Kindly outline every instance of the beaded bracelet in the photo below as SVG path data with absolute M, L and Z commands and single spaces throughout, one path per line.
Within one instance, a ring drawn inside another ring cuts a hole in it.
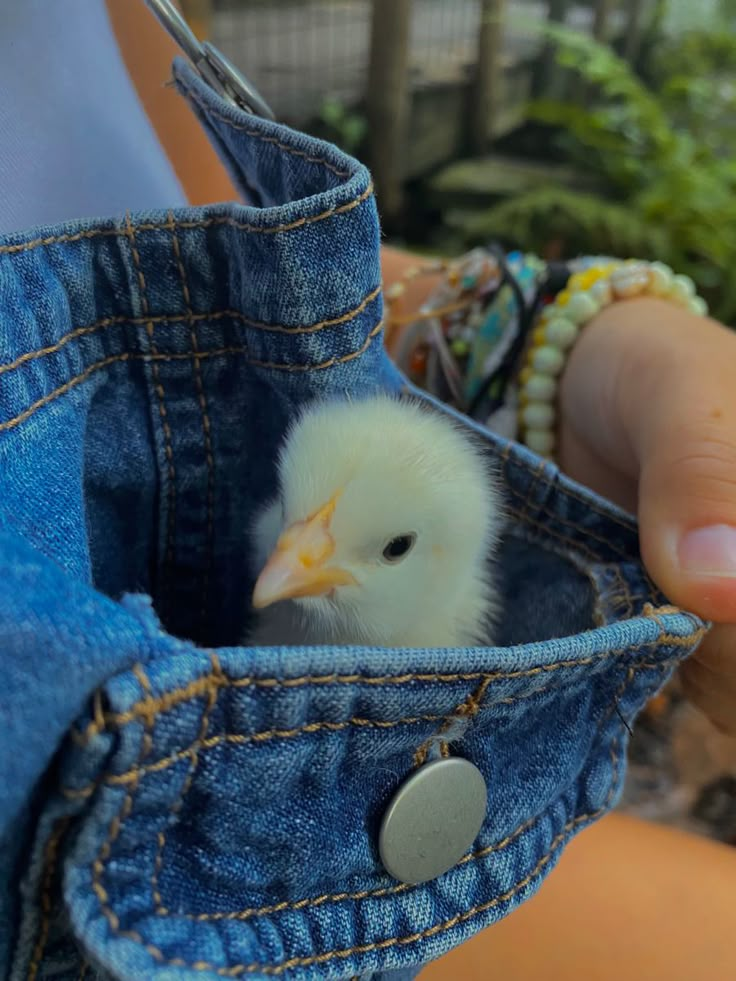
M 617 301 L 642 296 L 658 297 L 675 303 L 701 316 L 708 313 L 707 303 L 696 294 L 693 281 L 687 276 L 676 275 L 663 263 L 630 259 L 624 261 L 602 260 L 571 276 L 566 287 L 543 310 L 532 332 L 519 377 L 519 425 L 521 440 L 536 453 L 551 459 L 555 450 L 556 405 L 558 382 L 569 352 L 575 343 L 581 330 L 605 307 Z
M 501 249 L 478 247 L 455 261 L 412 267 L 401 282 L 386 290 L 387 319 L 391 326 L 388 348 L 395 361 L 413 383 L 475 418 L 489 424 L 504 401 L 508 409 L 508 377 L 511 364 L 517 362 L 535 310 L 540 286 L 546 279 L 546 266 L 541 260 L 515 251 L 506 256 Z M 418 311 L 403 316 L 399 309 L 407 285 L 423 273 L 441 271 L 444 276 L 432 295 Z M 516 411 L 513 407 L 513 430 L 506 433 L 511 439 L 516 433 Z

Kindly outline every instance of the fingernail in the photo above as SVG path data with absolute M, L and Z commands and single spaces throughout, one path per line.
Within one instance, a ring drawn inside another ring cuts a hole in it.
M 679 565 L 682 571 L 700 577 L 736 578 L 736 528 L 725 524 L 720 524 L 697 529 L 686 534 L 680 541 L 678 552 Z

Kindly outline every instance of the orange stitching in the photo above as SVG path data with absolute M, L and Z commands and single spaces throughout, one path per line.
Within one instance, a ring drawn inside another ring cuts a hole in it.
M 94 229 L 86 230 L 75 233 L 34 239 L 13 245 L 0 245 L 0 254 L 12 254 L 30 250 L 43 246 L 60 243 L 72 242 L 104 236 L 120 236 L 126 234 L 116 229 Z
M 77 981 L 85 981 L 90 966 L 88 962 L 83 958 L 82 961 Z
M 213 117 L 222 121 L 231 129 L 255 138 L 263 142 L 272 144 L 290 154 L 302 158 L 309 163 L 320 164 L 340 178 L 346 178 L 350 176 L 350 171 L 342 171 L 321 157 L 314 157 L 301 150 L 282 142 L 277 137 L 269 137 L 254 129 L 236 123 L 220 112 L 208 106 L 202 101 L 200 96 L 180 78 L 177 78 L 178 83 L 184 95 L 199 106 L 208 117 Z
M 403 725 L 452 720 L 457 716 L 453 714 L 431 714 L 406 717 L 396 720 L 374 720 L 356 717 L 340 722 L 321 721 L 308 723 L 300 727 L 289 729 L 271 729 L 252 734 L 234 733 L 225 733 L 197 740 L 189 746 L 171 753 L 149 764 L 134 767 L 119 774 L 112 774 L 79 788 L 61 787 L 61 793 L 68 799 L 88 798 L 103 784 L 118 786 L 136 781 L 139 776 L 166 770 L 195 751 L 208 750 L 222 744 L 244 745 L 265 742 L 275 739 L 289 739 L 320 731 L 337 732 L 352 727 L 388 729 Z M 511 697 L 496 699 L 488 703 L 487 707 L 512 705 L 527 699 L 559 690 L 563 685 L 551 685 Z M 673 658 L 657 663 L 638 661 L 633 667 L 650 670 L 668 667 L 679 662 L 679 658 Z M 156 713 L 146 713 L 144 717 L 148 726 L 156 718 Z M 209 688 L 206 693 L 212 698 L 216 693 L 217 688 Z M 419 766 L 425 757 L 417 763 L 420 748 L 414 758 L 415 765 Z M 482 703 L 478 700 L 478 707 L 471 714 L 476 715 Z M 492 679 L 486 679 L 481 687 L 487 686 Z M 466 701 L 478 697 L 477 693 Z
M 681 609 L 670 604 L 655 606 L 647 602 L 643 607 L 642 612 L 643 617 L 654 619 L 663 632 L 664 628 L 662 617 L 667 615 L 683 613 Z
M 21 355 L 11 362 L 0 364 L 0 375 L 16 369 L 28 362 L 57 352 L 73 340 L 79 337 L 98 332 L 112 326 L 122 325 L 171 324 L 191 321 L 195 323 L 225 319 L 233 319 L 251 328 L 266 332 L 290 335 L 308 334 L 345 323 L 362 313 L 382 291 L 380 286 L 373 290 L 353 309 L 344 314 L 308 325 L 283 325 L 266 323 L 249 318 L 237 310 L 227 309 L 202 313 L 159 315 L 147 317 L 134 317 L 123 315 L 103 318 L 87 326 L 79 327 L 64 335 L 53 344 Z M 175 222 L 172 227 L 175 233 Z
M 145 318 L 131 318 L 122 316 L 104 318 L 84 327 L 77 328 L 62 336 L 56 343 L 21 355 L 11 362 L 0 364 L 0 375 L 11 371 L 31 361 L 57 352 L 76 338 L 102 330 L 108 327 L 124 323 L 146 323 Z
M 272 234 L 288 231 L 350 211 L 357 207 L 373 194 L 373 185 L 371 181 L 366 188 L 358 197 L 347 203 L 327 209 L 317 215 L 304 217 L 281 225 L 264 227 L 240 221 L 229 216 L 221 216 L 195 221 L 176 221 L 177 229 L 204 229 L 215 226 L 223 225 L 254 234 Z M 28 251 L 39 247 L 101 237 L 127 237 L 127 231 L 112 229 L 93 229 L 70 234 L 35 239 L 13 245 L 0 245 L 0 254 L 10 254 Z M 168 228 L 168 223 L 141 223 L 136 226 L 136 233 L 161 230 Z
M 283 370 L 289 372 L 306 372 L 314 370 L 322 370 L 351 361 L 361 356 L 370 346 L 375 338 L 381 331 L 384 325 L 383 320 L 379 320 L 369 333 L 360 348 L 353 352 L 339 357 L 333 357 L 325 361 L 312 365 L 290 364 L 282 364 L 249 359 L 250 365 L 266 368 Z
M 181 810 L 192 783 L 199 764 L 199 753 L 204 744 L 212 712 L 216 703 L 219 689 L 215 686 L 208 694 L 208 698 L 201 720 L 199 734 L 189 751 L 190 761 L 190 770 L 182 786 L 180 794 L 175 798 L 168 815 L 166 824 L 157 837 L 157 848 L 151 880 L 151 886 L 153 902 L 155 909 L 163 908 L 163 904 L 158 883 L 163 864 L 163 858 L 165 846 L 167 826 Z M 213 674 L 218 677 L 222 674 L 219 660 L 216 654 L 211 653 L 210 657 Z
M 105 865 L 112 853 L 112 848 L 133 808 L 134 795 L 137 788 L 137 780 L 131 786 L 124 798 L 119 811 L 113 818 L 109 826 L 107 836 L 92 863 L 92 888 L 100 904 L 101 909 L 112 931 L 119 936 L 130 936 L 127 932 L 120 929 L 119 917 L 107 905 L 109 897 L 102 880 L 105 872 Z M 143 719 L 145 730 L 142 737 L 136 766 L 141 767 L 152 746 L 151 729 L 155 717 L 151 717 Z M 145 691 L 150 695 L 151 687 L 144 669 L 139 665 L 135 665 L 134 672 Z M 136 934 L 135 938 L 141 940 L 140 935 Z
M 165 770 L 190 755 L 195 750 L 208 750 L 222 744 L 242 745 L 265 742 L 275 739 L 293 739 L 301 735 L 324 731 L 333 732 L 342 731 L 350 727 L 387 729 L 407 724 L 414 724 L 422 722 L 436 722 L 446 717 L 442 714 L 428 714 L 392 720 L 377 720 L 355 717 L 339 722 L 324 721 L 308 723 L 302 726 L 289 729 L 270 729 L 252 734 L 236 733 L 224 733 L 206 738 L 199 739 L 186 748 L 175 751 L 153 763 L 118 774 L 110 774 L 101 781 L 97 781 L 80 788 L 62 788 L 62 792 L 68 799 L 87 798 L 103 783 L 110 785 L 123 785 L 131 782 L 136 776 Z M 212 686 L 207 692 L 210 696 L 218 690 Z
M 189 965 L 181 958 L 168 959 L 158 947 L 144 941 L 138 931 L 121 931 L 117 915 L 100 900 L 103 912 L 115 934 L 135 940 L 157 961 L 168 965 L 189 967 L 195 970 L 209 970 L 221 976 L 234 977 L 259 971 L 265 974 L 278 975 L 296 966 L 306 966 L 373 950 L 411 943 L 446 931 L 450 928 L 506 901 L 526 886 L 549 861 L 552 855 L 568 833 L 579 825 L 594 820 L 606 811 L 616 791 L 620 761 L 618 747 L 623 734 L 620 730 L 619 740 L 612 741 L 610 755 L 613 770 L 610 788 L 604 804 L 595 811 L 579 816 L 566 823 L 562 830 L 553 840 L 547 852 L 528 875 L 505 893 L 439 924 L 408 936 L 388 938 L 384 940 L 343 950 L 335 950 L 305 957 L 297 957 L 276 965 L 266 965 L 255 963 L 227 968 L 220 968 L 202 960 Z M 597 732 L 601 734 L 603 726 L 614 712 L 620 696 L 636 675 L 635 666 L 628 669 L 626 678 L 615 694 L 612 705 L 597 726 Z M 511 839 L 521 833 L 521 828 L 508 837 Z M 109 833 L 113 831 L 114 820 Z
M 141 664 L 137 663 L 132 667 L 132 672 L 138 681 L 147 696 L 151 697 L 153 696 L 153 692 L 150 681 Z
M 416 751 L 413 761 L 416 768 L 425 763 L 433 742 L 449 731 L 454 721 L 461 718 L 472 718 L 478 713 L 487 690 L 491 682 L 492 678 L 485 678 L 475 692 L 471 692 L 461 704 L 444 717 L 444 721 L 437 732 L 423 743 Z M 440 744 L 440 752 L 443 757 L 449 755 L 449 748 L 443 740 Z M 513 699 L 514 702 L 523 698 L 528 697 L 529 693 L 524 693 L 517 699 Z M 538 694 L 541 692 L 535 692 L 531 694 Z
M 229 216 L 216 217 L 203 221 L 177 221 L 177 228 L 186 230 L 207 227 L 214 225 L 225 225 L 241 231 L 258 234 L 273 234 L 292 230 L 353 210 L 370 197 L 373 193 L 373 184 L 371 181 L 362 193 L 356 198 L 342 205 L 332 207 L 314 216 L 306 216 L 281 225 L 265 227 L 237 221 Z M 166 228 L 166 225 L 152 224 L 137 225 L 137 232 Z
M 170 568 L 173 563 L 176 508 L 176 473 L 174 461 L 172 433 L 166 407 L 166 397 L 158 363 L 152 361 L 152 373 L 164 437 L 164 449 L 167 462 L 168 476 L 168 508 L 165 559 L 166 565 Z M 126 228 L 140 291 L 141 304 L 144 316 L 148 318 L 146 325 L 146 331 L 149 341 L 151 353 L 155 356 L 159 353 L 154 340 L 154 326 L 150 319 L 150 310 L 147 295 L 147 287 L 136 242 L 135 232 L 128 213 L 126 217 Z
M 135 361 L 139 360 L 143 361 L 189 359 L 192 355 L 191 351 L 180 354 L 146 354 L 134 352 L 124 352 L 116 355 L 112 355 L 92 364 L 88 368 L 33 404 L 16 416 L 0 423 L 0 432 L 9 430 L 22 423 L 37 411 L 84 382 L 95 373 L 117 362 Z M 218 350 L 200 353 L 200 357 L 212 357 L 243 352 L 247 352 L 246 348 L 224 348 Z
M 406 945 L 446 932 L 453 927 L 506 902 L 527 886 L 550 861 L 554 853 L 574 828 L 594 820 L 605 812 L 608 802 L 604 806 L 593 812 L 581 815 L 569 821 L 551 843 L 550 848 L 525 877 L 504 893 L 451 918 L 426 929 L 409 935 L 394 937 L 345 949 L 329 951 L 304 957 L 296 957 L 276 965 L 256 963 L 238 965 L 228 968 L 222 968 L 208 962 L 200 961 L 189 964 L 180 958 L 169 959 L 156 947 L 145 942 L 140 934 L 134 931 L 112 930 L 119 936 L 130 938 L 144 945 L 145 949 L 160 963 L 186 967 L 199 971 L 211 971 L 220 976 L 233 977 L 256 972 L 277 976 L 296 967 L 326 963 L 336 958 L 342 959 L 352 955 L 387 949 L 399 945 Z M 109 914 L 116 920 L 115 914 L 109 909 Z
M 108 357 L 92 364 L 87 369 L 47 395 L 38 400 L 18 415 L 6 421 L 0 422 L 0 432 L 12 429 L 33 415 L 38 410 L 85 381 L 97 371 L 117 362 L 136 361 L 164 361 L 187 360 L 194 357 L 195 352 L 189 351 L 180 353 L 164 354 L 146 354 L 135 352 L 126 352 Z M 291 372 L 307 372 L 321 370 L 354 360 L 365 352 L 383 327 L 383 321 L 379 321 L 370 333 L 361 348 L 346 355 L 316 364 L 284 364 L 260 361 L 249 357 L 244 358 L 252 366 Z M 248 355 L 249 351 L 248 347 L 227 347 L 206 351 L 198 351 L 197 355 L 200 359 L 233 355 Z
M 352 893 L 325 894 L 314 898 L 307 898 L 295 901 L 285 901 L 275 904 L 238 911 L 195 914 L 183 912 L 176 912 L 176 917 L 200 921 L 244 920 L 280 912 L 287 909 L 296 911 L 309 907 L 317 907 L 328 902 L 351 901 L 369 898 L 373 899 L 402 893 L 417 887 L 403 882 L 396 885 L 372 890 L 363 890 Z M 503 850 L 525 831 L 535 824 L 541 816 L 536 815 L 523 823 L 508 835 L 499 841 L 481 848 L 464 856 L 453 868 L 459 868 L 472 861 L 478 861 L 492 854 Z M 158 915 L 171 915 L 161 912 Z
M 313 325 L 293 326 L 275 325 L 253 321 L 243 316 L 240 317 L 246 325 L 266 331 L 287 334 L 285 335 L 312 333 L 329 327 L 341 325 L 358 316 L 381 294 L 382 287 L 379 285 L 369 292 L 354 309 L 336 317 L 325 319 Z
M 48 939 L 52 909 L 51 893 L 58 857 L 60 843 L 71 821 L 69 817 L 59 822 L 55 830 L 51 834 L 44 851 L 44 870 L 40 897 L 41 919 L 37 941 L 34 947 L 28 973 L 28 981 L 36 981 L 40 965 L 43 958 Z
M 198 355 L 198 343 L 193 316 L 190 290 L 182 257 L 179 239 L 174 223 L 173 213 L 169 211 L 173 249 L 181 283 L 186 312 L 186 316 L 190 329 L 190 341 L 192 349 L 195 353 L 192 364 L 201 416 L 207 472 L 206 511 L 206 554 L 202 585 L 201 617 L 204 622 L 207 612 L 211 572 L 214 562 L 214 509 L 215 487 L 215 465 L 211 432 L 211 423 L 201 367 L 201 360 Z
M 237 680 L 224 675 L 219 680 L 212 674 L 203 675 L 179 689 L 175 689 L 158 698 L 141 700 L 122 713 L 104 713 L 104 726 L 100 726 L 99 720 L 94 719 L 77 735 L 84 745 L 102 732 L 123 727 L 134 720 L 157 715 L 208 691 L 212 686 L 240 688 L 285 688 L 357 684 L 376 685 L 400 685 L 409 682 L 448 683 L 489 679 L 493 681 L 535 676 L 563 669 L 584 666 L 628 653 L 630 647 L 602 651 L 580 659 L 569 659 L 510 672 L 426 673 L 407 673 L 395 676 L 389 675 L 374 676 L 361 674 L 287 677 L 283 678 L 257 678 L 249 676 Z M 639 650 L 657 646 L 689 647 L 698 642 L 707 631 L 706 627 L 699 627 L 687 636 L 663 634 L 638 646 Z

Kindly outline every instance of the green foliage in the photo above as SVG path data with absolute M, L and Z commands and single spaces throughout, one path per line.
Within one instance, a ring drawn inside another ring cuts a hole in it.
M 325 137 L 335 143 L 347 152 L 353 154 L 357 152 L 366 137 L 367 129 L 367 121 L 364 116 L 348 109 L 339 100 L 332 98 L 326 98 L 322 104 L 319 115 L 319 119 L 326 129 Z
M 587 250 L 598 253 L 631 254 L 659 258 L 692 275 L 721 318 L 736 323 L 736 286 L 732 283 L 736 249 L 736 86 L 725 66 L 736 65 L 736 40 L 722 35 L 692 34 L 667 46 L 655 68 L 655 88 L 647 86 L 612 49 L 567 28 L 551 27 L 547 32 L 556 45 L 559 64 L 585 79 L 584 91 L 594 93 L 589 105 L 540 100 L 529 107 L 532 118 L 557 128 L 577 166 L 604 178 L 611 192 L 604 198 L 557 195 L 541 192 L 507 202 L 484 216 L 528 232 L 546 229 L 547 240 L 565 234 L 565 241 L 585 240 Z
M 575 253 L 597 254 L 602 251 L 615 255 L 660 255 L 667 247 L 666 235 L 659 226 L 647 222 L 619 203 L 608 203 L 593 195 L 555 188 L 543 188 L 518 195 L 462 221 L 462 231 L 471 242 L 480 244 L 494 238 L 516 243 L 523 248 L 533 250 L 541 242 L 563 239 L 568 249 Z

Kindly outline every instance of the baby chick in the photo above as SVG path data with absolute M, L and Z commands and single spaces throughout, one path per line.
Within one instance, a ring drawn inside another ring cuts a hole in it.
M 502 527 L 500 496 L 483 455 L 468 435 L 444 414 L 416 402 L 380 395 L 358 401 L 321 403 L 309 408 L 288 432 L 279 460 L 279 496 L 260 513 L 253 528 L 258 576 L 253 595 L 253 608 L 262 612 L 249 642 L 255 645 L 361 645 L 391 647 L 435 647 L 489 644 L 499 600 L 487 566 Z

